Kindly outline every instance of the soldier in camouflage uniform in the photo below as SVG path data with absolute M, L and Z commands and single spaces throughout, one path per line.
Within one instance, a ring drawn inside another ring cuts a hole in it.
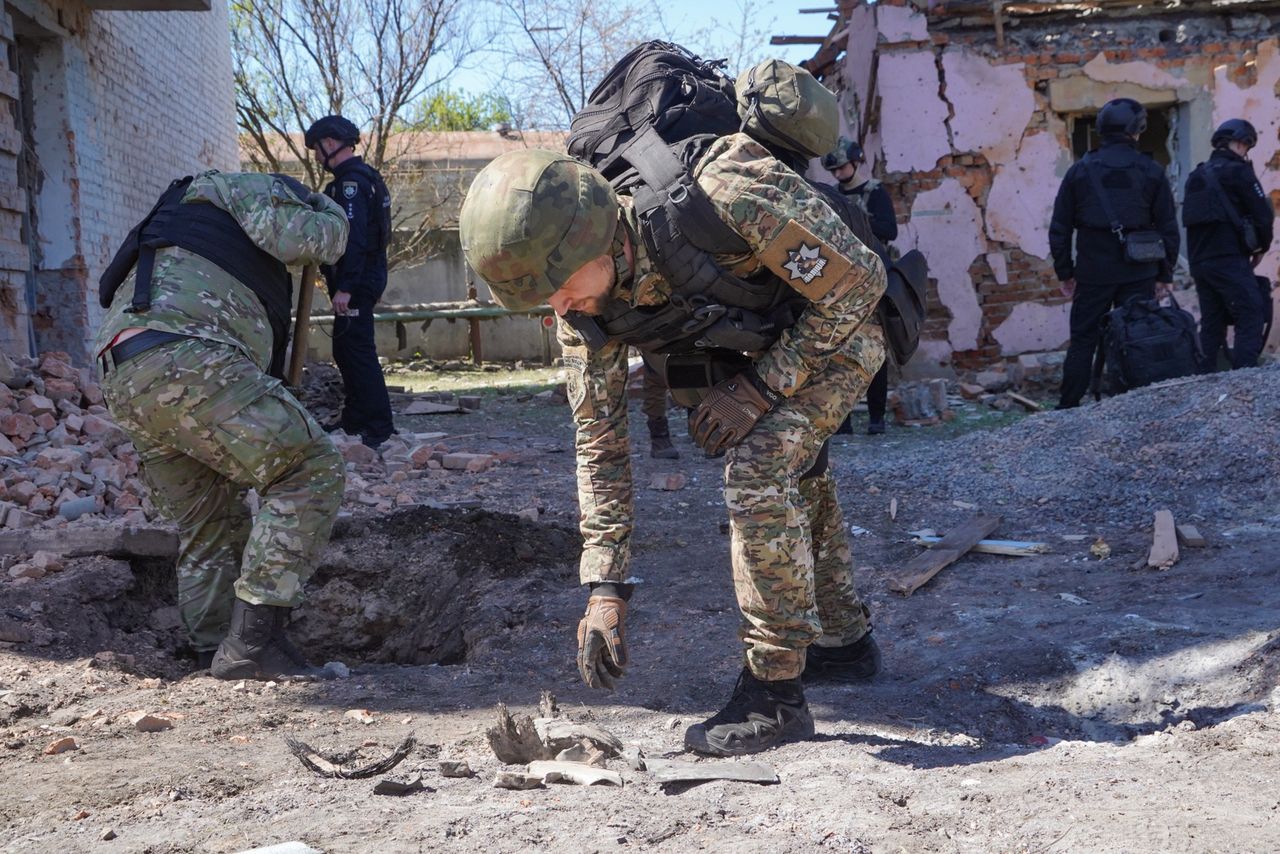
M 172 185 L 145 221 L 132 231 L 103 279 L 101 300 L 107 311 L 95 343 L 104 396 L 113 416 L 133 440 L 154 503 L 179 526 L 178 603 L 192 647 L 218 678 L 235 679 L 317 675 L 283 634 L 289 611 L 303 600 L 303 588 L 328 537 L 344 490 L 344 462 L 327 436 L 280 380 L 292 292 L 286 266 L 333 262 L 345 248 L 348 220 L 332 200 L 282 176 L 209 172 Z M 250 487 L 260 496 L 260 510 L 252 516 L 244 502 Z
M 694 166 L 693 175 L 721 217 L 750 247 L 748 254 L 715 259 L 737 277 L 773 274 L 809 300 L 798 319 L 768 350 L 754 354 L 753 367 L 711 389 L 691 417 L 691 434 L 710 453 L 725 449 L 725 497 L 731 522 L 733 578 L 743 618 L 746 665 L 726 709 L 685 733 L 686 747 L 709 754 L 749 753 L 814 733 L 799 677 L 819 657 L 823 675 L 865 676 L 879 665 L 864 609 L 854 589 L 848 540 L 830 473 L 803 479 L 819 460 L 820 449 L 864 390 L 885 356 L 881 331 L 869 320 L 886 283 L 882 261 L 854 236 L 806 181 L 745 133 L 717 139 Z M 614 340 L 593 351 L 563 319 L 568 311 L 598 316 L 609 299 L 647 307 L 668 303 L 671 290 L 639 238 L 631 199 L 616 196 L 602 175 L 566 155 L 529 149 L 501 156 L 476 176 L 459 218 L 464 252 L 501 304 L 513 309 L 546 302 L 556 310 L 575 425 L 583 549 L 579 577 L 592 590 L 579 631 L 578 667 L 587 685 L 611 687 L 627 663 L 624 633 L 633 512 L 626 401 L 627 345 Z

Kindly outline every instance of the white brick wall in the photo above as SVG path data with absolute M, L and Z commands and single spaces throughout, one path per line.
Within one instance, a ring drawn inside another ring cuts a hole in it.
M 43 127 L 36 147 L 47 175 L 39 206 L 44 209 L 40 231 L 43 270 L 75 271 L 58 286 L 79 293 L 46 293 L 62 307 L 41 306 L 46 333 L 37 319 L 37 337 L 48 347 L 84 350 L 103 314 L 97 305 L 96 282 L 124 235 L 150 208 L 161 191 L 172 179 L 208 168 L 237 169 L 237 154 L 228 15 L 225 0 L 215 0 L 210 12 L 125 12 L 88 10 L 77 0 L 11 0 L 14 7 L 61 37 L 52 61 L 61 73 L 49 74 L 43 66 L 35 97 L 60 105 L 62 127 Z M 18 240 L 7 227 L 0 239 Z

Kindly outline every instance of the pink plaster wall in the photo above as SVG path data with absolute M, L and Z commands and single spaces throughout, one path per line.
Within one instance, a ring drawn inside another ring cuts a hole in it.
M 962 185 L 954 179 L 946 179 L 935 189 L 919 194 L 914 201 L 909 222 L 896 245 L 903 249 L 918 248 L 928 259 L 931 277 L 937 279 L 939 299 L 952 315 L 948 328 L 948 341 L 953 349 L 972 349 L 977 346 L 982 320 L 982 313 L 969 271 L 974 259 L 988 250 L 978 207 Z
M 1015 306 L 1008 318 L 992 331 L 992 335 L 1000 345 L 1002 355 L 1015 355 L 1028 352 L 1039 352 L 1066 348 L 1069 338 L 1069 322 L 1070 303 L 1051 305 L 1033 302 L 1023 302 Z
M 892 52 L 881 55 L 878 77 L 878 88 L 881 99 L 881 129 L 885 168 L 888 172 L 925 171 L 935 169 L 938 159 L 951 153 L 945 129 L 950 112 L 939 96 L 940 82 L 933 52 L 912 50 L 905 52 Z
M 942 65 L 945 78 L 944 97 L 953 110 L 950 124 L 953 148 L 957 152 L 982 152 L 991 163 L 1001 163 L 1011 160 L 1036 107 L 1034 93 L 1025 77 L 1024 64 L 991 65 L 984 57 L 963 48 L 949 48 L 943 52 Z
M 876 25 L 879 35 L 888 43 L 915 41 L 929 41 L 926 18 L 913 7 L 907 6 L 886 6 L 876 5 L 857 7 L 868 9 L 874 8 L 876 12 Z
M 1048 229 L 1054 201 L 1061 178 L 1070 164 L 1070 152 L 1054 133 L 1031 133 L 1023 139 L 1015 157 L 1010 161 L 997 164 L 986 208 L 987 233 L 991 239 L 1015 245 L 1028 253 L 1045 259 L 1049 258 Z

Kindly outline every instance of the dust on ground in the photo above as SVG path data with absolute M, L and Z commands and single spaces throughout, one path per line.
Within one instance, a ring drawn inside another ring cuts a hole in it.
M 398 419 L 403 432 L 446 433 L 449 450 L 493 454 L 501 463 L 477 473 L 430 469 L 397 485 L 432 504 L 376 513 L 353 501 L 324 557 L 297 627 L 320 656 L 351 664 L 351 678 L 318 684 L 221 684 L 195 673 L 182 652 L 167 566 L 85 558 L 33 584 L 0 586 L 0 776 L 0 851 L 228 852 L 297 839 L 323 851 L 845 851 L 1272 851 L 1280 844 L 1276 705 L 1280 612 L 1276 565 L 1279 369 L 1259 369 L 1170 384 L 1068 412 L 1041 413 L 1001 426 L 971 407 L 949 426 L 837 438 L 832 457 L 848 522 L 866 531 L 853 539 L 860 580 L 885 655 L 886 673 L 865 686 L 809 688 L 818 737 L 762 754 L 782 780 L 777 786 L 719 782 L 667 790 L 614 760 L 628 786 L 504 791 L 488 785 L 500 767 L 482 737 L 498 701 L 531 713 L 545 688 L 557 694 L 567 716 L 601 725 L 653 756 L 678 755 L 683 729 L 721 706 L 740 667 L 717 464 L 679 437 L 680 462 L 650 461 L 643 434 L 634 443 L 638 519 L 633 570 L 642 580 L 628 622 L 633 664 L 615 694 L 590 693 L 576 678 L 573 634 L 583 601 L 575 584 L 577 543 L 571 432 L 565 407 L 519 392 L 486 395 L 480 412 Z M 1052 553 L 1024 558 L 969 554 L 906 600 L 887 591 L 887 578 L 919 551 L 908 531 L 955 526 L 976 508 L 1004 516 L 996 537 L 1045 541 Z M 304 769 L 283 744 L 289 734 L 325 750 L 389 751 L 412 730 L 422 746 L 395 771 L 422 774 L 429 790 L 399 798 L 372 795 L 373 780 L 322 780 Z M 1167 571 L 1145 569 L 1152 510 L 1166 507 L 1209 539 Z M 138 733 L 127 714 L 142 710 L 172 719 L 172 730 Z M 469 761 L 477 779 L 441 778 L 434 757 Z M 681 491 L 646 489 L 654 472 L 686 472 Z M 45 756 L 45 745 L 70 735 L 79 749 Z M 1105 561 L 1089 556 L 1097 536 L 1112 547 Z

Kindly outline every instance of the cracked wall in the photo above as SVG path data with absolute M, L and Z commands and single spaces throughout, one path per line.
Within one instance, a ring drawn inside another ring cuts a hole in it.
M 1280 16 L 1185 18 L 1175 25 L 1157 16 L 1122 21 L 1092 20 L 1088 27 L 1023 22 L 1006 26 L 1006 46 L 997 49 L 992 29 L 959 27 L 944 17 L 929 18 L 907 0 L 886 0 L 873 6 L 857 5 L 858 25 L 850 27 L 839 87 L 848 127 L 856 130 L 894 201 L 902 226 L 898 249 L 919 246 L 929 259 L 937 297 L 921 348 L 923 368 L 976 367 L 1023 353 L 1061 349 L 1067 345 L 1069 303 L 1058 293 L 1048 249 L 1048 224 L 1060 179 L 1073 160 L 1071 122 L 1075 116 L 1088 116 L 1113 97 L 1134 97 L 1154 109 L 1169 109 L 1175 147 L 1168 170 L 1177 198 L 1190 168 L 1208 156 L 1211 129 L 1224 118 L 1241 115 L 1253 121 L 1264 137 L 1251 157 L 1267 192 L 1280 205 L 1280 52 L 1274 32 Z M 1273 249 L 1260 268 L 1266 275 L 1280 276 L 1280 253 Z M 864 128 L 848 117 L 866 114 L 873 118 Z M 1189 286 L 1184 259 L 1179 279 Z

